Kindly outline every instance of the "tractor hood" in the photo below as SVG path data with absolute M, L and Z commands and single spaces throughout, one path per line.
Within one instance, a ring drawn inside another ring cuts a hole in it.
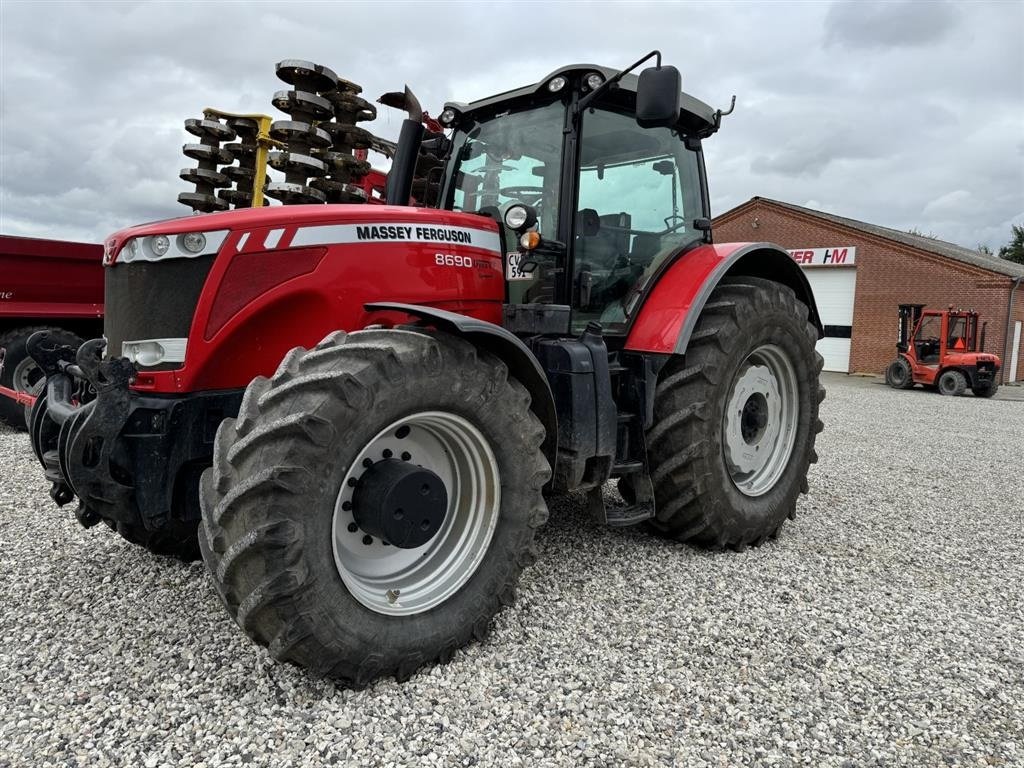
M 494 220 L 479 215 L 405 206 L 393 206 L 340 204 L 272 206 L 256 209 L 243 209 L 157 221 L 120 230 L 106 239 L 104 246 L 104 263 L 108 265 L 138 261 L 152 262 L 214 254 L 229 240 L 240 249 L 250 237 L 260 238 L 266 251 L 315 244 L 376 241 L 451 244 L 477 247 L 496 252 L 500 250 L 498 225 Z M 239 237 L 231 237 L 235 233 L 244 233 Z

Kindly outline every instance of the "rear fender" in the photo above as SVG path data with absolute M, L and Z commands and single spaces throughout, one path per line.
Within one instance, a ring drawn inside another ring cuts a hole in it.
M 799 300 L 808 306 L 808 320 L 817 328 L 819 339 L 824 333 L 811 287 L 803 271 L 781 247 L 768 243 L 728 243 L 701 246 L 682 253 L 662 274 L 642 305 L 627 336 L 625 348 L 632 351 L 681 354 L 685 352 L 701 312 L 714 289 L 726 277 L 747 276 L 773 280 L 791 288 Z
M 531 409 L 545 427 L 545 436 L 542 449 L 553 471 L 556 465 L 558 427 L 554 400 L 547 377 L 535 356 L 521 340 L 505 328 L 480 319 L 427 306 L 388 302 L 377 302 L 364 305 L 367 311 L 395 311 L 419 318 L 445 331 L 465 338 L 476 346 L 501 358 L 513 376 L 526 387 L 531 397 Z

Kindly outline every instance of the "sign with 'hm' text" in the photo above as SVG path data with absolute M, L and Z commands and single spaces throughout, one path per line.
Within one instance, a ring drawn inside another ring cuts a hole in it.
M 855 265 L 856 259 L 856 247 L 850 246 L 846 247 L 791 249 L 788 252 L 797 263 L 803 265 L 826 266 L 848 266 Z

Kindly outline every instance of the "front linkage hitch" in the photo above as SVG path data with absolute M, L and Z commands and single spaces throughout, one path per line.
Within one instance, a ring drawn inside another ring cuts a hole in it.
M 87 341 L 77 350 L 55 343 L 46 330 L 30 336 L 27 344 L 28 352 L 46 376 L 46 386 L 33 409 L 30 427 L 31 446 L 52 485 L 50 495 L 59 506 L 64 506 L 77 495 L 80 501 L 74 515 L 83 526 L 90 527 L 128 503 L 133 489 L 127 472 L 120 471 L 114 456 L 118 436 L 129 414 L 129 386 L 137 371 L 127 358 L 103 360 L 105 339 Z

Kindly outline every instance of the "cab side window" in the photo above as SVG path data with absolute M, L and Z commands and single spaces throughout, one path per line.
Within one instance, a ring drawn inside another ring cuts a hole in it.
M 693 229 L 693 219 L 702 216 L 697 153 L 686 149 L 678 132 L 665 128 L 643 129 L 631 115 L 600 109 L 583 117 L 580 172 L 574 239 L 573 327 L 578 330 L 592 320 L 599 320 L 608 332 L 626 327 L 630 296 L 638 291 L 664 261 L 688 243 L 701 239 L 703 233 Z

